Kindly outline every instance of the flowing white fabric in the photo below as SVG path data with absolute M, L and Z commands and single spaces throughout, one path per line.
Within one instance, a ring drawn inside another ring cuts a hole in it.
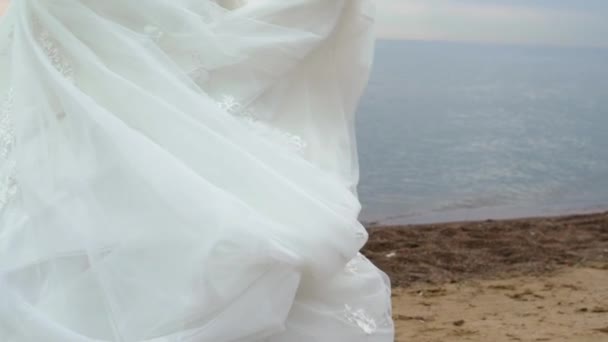
M 358 179 L 353 113 L 368 76 L 373 51 L 373 7 L 368 0 L 262 0 L 240 1 L 177 0 L 13 0 L 0 22 L 0 342 L 184 341 L 353 342 L 393 340 L 389 279 L 358 252 L 368 235 L 357 219 L 360 208 L 355 189 Z

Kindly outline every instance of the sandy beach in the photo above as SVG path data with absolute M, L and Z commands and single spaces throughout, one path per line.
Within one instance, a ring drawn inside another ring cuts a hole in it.
M 417 226 L 371 227 L 370 240 L 364 253 L 391 276 L 393 283 L 394 318 L 397 326 L 397 342 L 506 341 L 608 341 L 608 212 L 596 214 L 494 221 L 448 223 Z

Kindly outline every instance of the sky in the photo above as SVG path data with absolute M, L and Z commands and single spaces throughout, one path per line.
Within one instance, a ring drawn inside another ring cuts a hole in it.
M 378 8 L 378 33 L 381 38 L 396 39 L 466 41 L 513 44 L 576 46 L 593 46 L 608 47 L 608 0 L 375 0 Z M 9 0 L 0 0 L 0 15 L 4 6 Z
M 608 47 L 608 0 L 375 0 L 378 8 L 378 32 L 381 38 L 398 39 L 466 41 L 514 44 L 577 46 L 595 46 Z

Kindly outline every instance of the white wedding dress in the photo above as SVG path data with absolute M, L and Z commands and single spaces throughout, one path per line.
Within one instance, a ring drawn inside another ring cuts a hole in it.
M 0 22 L 0 342 L 83 342 L 104 341 L 191 342 L 210 341 L 325 342 L 394 341 L 388 278 L 358 252 L 368 236 L 357 218 L 360 207 L 355 188 L 359 178 L 352 117 L 369 73 L 373 48 L 373 7 L 368 0 L 261 0 L 239 1 L 181 0 L 12 0 Z

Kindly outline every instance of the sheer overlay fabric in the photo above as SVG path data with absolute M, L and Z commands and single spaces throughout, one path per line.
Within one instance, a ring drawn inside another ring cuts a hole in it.
M 353 114 L 369 73 L 373 48 L 373 7 L 368 0 L 262 0 L 240 1 L 172 0 L 12 0 L 0 22 L 0 342 L 137 341 L 160 342 L 192 341 L 345 342 L 393 340 L 389 279 L 358 252 L 367 239 L 366 231 L 357 219 L 360 207 L 356 192 L 358 173 Z

